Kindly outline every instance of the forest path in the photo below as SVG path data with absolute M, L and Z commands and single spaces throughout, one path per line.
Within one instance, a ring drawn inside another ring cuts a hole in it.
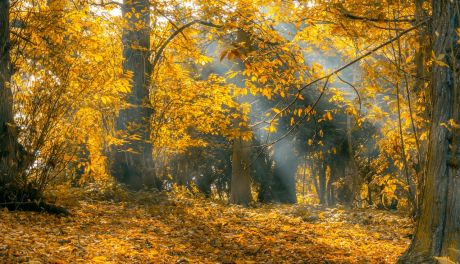
M 411 220 L 389 212 L 373 210 L 357 210 L 325 209 L 299 205 L 267 205 L 247 209 L 192 197 L 178 193 L 166 195 L 162 194 L 141 193 L 113 201 L 92 199 L 87 195 L 69 198 L 66 205 L 73 212 L 71 217 L 59 217 L 41 213 L 0 211 L 0 263 L 196 263 L 394 263 L 398 256 L 403 253 L 409 242 L 408 234 L 412 232 Z

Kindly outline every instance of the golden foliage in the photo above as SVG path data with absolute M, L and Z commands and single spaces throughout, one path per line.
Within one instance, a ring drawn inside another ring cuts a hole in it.
M 113 202 L 90 199 L 91 195 L 81 193 L 79 198 L 68 196 L 68 203 L 73 215 L 69 217 L 57 217 L 44 214 L 1 211 L 0 226 L 3 231 L 0 248 L 0 259 L 13 262 L 27 261 L 32 262 L 66 263 L 70 262 L 85 263 L 143 263 L 147 262 L 192 263 L 254 263 L 267 262 L 271 263 L 284 262 L 296 263 L 300 262 L 319 263 L 326 261 L 330 263 L 394 263 L 399 254 L 403 252 L 409 241 L 407 234 L 411 232 L 412 224 L 410 220 L 393 214 L 379 211 L 351 211 L 340 209 L 317 209 L 313 207 L 300 206 L 266 205 L 248 209 L 191 197 L 180 193 L 170 196 L 148 193 L 140 193 L 135 195 L 125 194 L 121 201 Z

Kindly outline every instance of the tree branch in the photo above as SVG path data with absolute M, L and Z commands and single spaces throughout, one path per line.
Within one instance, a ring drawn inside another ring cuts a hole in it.
M 336 76 L 337 76 L 339 80 L 348 85 L 354 90 L 357 95 L 359 103 L 359 106 L 358 117 L 361 113 L 362 103 L 360 94 L 359 93 L 359 92 L 355 86 L 349 82 L 341 78 L 339 74 L 336 74 Z
M 425 20 L 415 25 L 414 26 L 403 31 L 394 37 L 383 43 L 373 48 L 367 52 L 346 64 L 342 66 L 334 71 L 324 76 L 314 80 L 300 88 L 300 92 L 301 91 L 314 84 L 320 81 L 330 77 L 336 74 L 353 65 L 358 62 L 374 53 L 384 47 L 390 44 L 399 39 L 406 34 L 414 30 L 420 26 L 428 22 L 430 20 L 428 19 Z
M 396 23 L 411 23 L 416 22 L 416 19 L 407 19 L 403 18 L 395 19 L 391 19 L 376 17 L 378 18 L 366 17 L 360 16 L 352 14 L 352 13 L 345 9 L 346 8 L 340 7 L 342 8 L 338 8 L 338 10 L 344 17 L 355 20 L 369 21 L 376 22 L 384 22 L 389 23 L 387 22 Z
M 292 106 L 297 102 L 302 91 L 314 84 L 315 84 L 323 80 L 327 80 L 320 95 L 309 112 L 307 113 L 297 122 L 283 135 L 277 139 L 268 144 L 263 145 L 258 147 L 267 147 L 272 145 L 280 141 L 288 136 L 306 117 L 316 106 L 323 95 L 326 87 L 329 80 L 333 75 L 337 75 L 342 71 L 358 62 L 374 53 L 384 47 L 390 44 L 399 39 L 406 34 L 414 30 L 420 26 L 428 22 L 431 19 L 427 19 L 403 31 L 394 37 L 383 43 L 373 48 L 367 52 L 346 64 L 342 66 L 330 73 L 314 80 L 306 84 L 299 89 L 294 99 L 271 119 L 270 124 L 280 115 Z
M 160 47 L 156 53 L 152 64 L 152 68 L 154 69 L 158 63 L 161 57 L 164 50 L 167 46 L 177 35 L 181 33 L 186 29 L 194 25 L 195 24 L 200 24 L 205 26 L 217 28 L 221 28 L 223 26 L 218 25 L 208 22 L 200 20 L 194 20 L 180 27 L 166 39 L 166 40 Z
M 122 7 L 123 4 L 119 2 L 114 1 L 104 2 L 102 1 L 98 4 L 94 3 L 90 5 L 95 6 L 99 6 L 103 7 L 111 5 L 116 5 L 120 7 Z

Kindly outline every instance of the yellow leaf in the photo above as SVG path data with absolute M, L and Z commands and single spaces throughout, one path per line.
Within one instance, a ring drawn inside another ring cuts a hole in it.
M 93 262 L 98 263 L 107 263 L 107 257 L 103 256 L 95 256 L 97 257 L 93 257 L 92 260 Z
M 328 120 L 333 120 L 333 118 L 330 112 L 326 112 L 328 113 L 324 114 L 323 119 Z

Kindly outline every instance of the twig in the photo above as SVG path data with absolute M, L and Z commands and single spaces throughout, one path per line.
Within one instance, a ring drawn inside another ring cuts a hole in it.
M 341 81 L 353 88 L 357 95 L 359 102 L 359 107 L 358 116 L 360 116 L 362 105 L 362 103 L 360 95 L 357 89 L 354 85 L 347 81 L 343 79 L 338 75 L 340 74 L 336 74 L 336 75 L 340 81 Z

